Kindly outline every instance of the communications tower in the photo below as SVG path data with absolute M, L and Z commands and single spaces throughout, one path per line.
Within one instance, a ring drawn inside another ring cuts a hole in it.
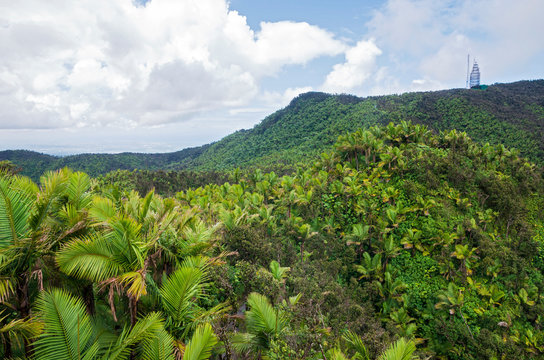
M 470 74 L 470 84 L 469 88 L 479 87 L 480 85 L 480 73 L 478 65 L 475 59 L 474 61 L 472 70 Z

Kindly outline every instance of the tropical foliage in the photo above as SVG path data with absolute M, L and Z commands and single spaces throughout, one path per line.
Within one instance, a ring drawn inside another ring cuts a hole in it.
M 144 188 L 142 193 L 149 191 L 147 184 L 153 184 L 159 193 L 169 195 L 170 189 L 179 191 L 187 186 L 205 186 L 198 179 L 217 177 L 216 171 L 232 170 L 236 168 L 265 167 L 282 175 L 283 164 L 292 169 L 293 165 L 310 162 L 322 152 L 332 149 L 338 135 L 377 125 L 385 125 L 392 121 L 408 120 L 414 123 L 425 125 L 437 132 L 454 129 L 466 132 L 472 138 L 482 144 L 488 142 L 493 145 L 503 144 L 509 148 L 516 148 L 526 157 L 539 164 L 544 164 L 544 150 L 543 133 L 544 107 L 542 101 L 544 94 L 544 80 L 537 80 L 493 85 L 484 90 L 453 89 L 445 91 L 425 92 L 362 98 L 349 95 L 334 95 L 312 92 L 299 95 L 285 108 L 275 112 L 251 129 L 238 131 L 215 143 L 165 154 L 143 154 L 133 153 L 111 154 L 85 154 L 62 157 L 56 157 L 28 151 L 0 151 L 0 160 L 10 160 L 22 169 L 22 173 L 37 181 L 44 171 L 57 169 L 66 166 L 96 176 L 120 169 L 130 171 L 135 169 L 146 170 L 197 170 L 197 174 L 187 171 L 177 173 L 135 173 L 133 182 Z M 129 181 L 124 173 L 111 175 L 109 179 L 119 177 Z
M 424 126 L 402 122 L 341 135 L 332 151 L 323 153 L 311 164 L 286 175 L 263 171 L 232 171 L 229 182 L 216 182 L 178 192 L 174 197 L 164 198 L 152 191 L 140 194 L 129 184 L 95 181 L 85 174 L 65 169 L 44 174 L 37 185 L 27 178 L 5 170 L 0 177 L 0 353 L 4 358 L 69 359 L 444 359 L 536 359 L 544 357 L 544 229 L 543 225 L 544 185 L 540 168 L 501 145 L 477 144 L 464 133 L 453 130 L 434 134 Z

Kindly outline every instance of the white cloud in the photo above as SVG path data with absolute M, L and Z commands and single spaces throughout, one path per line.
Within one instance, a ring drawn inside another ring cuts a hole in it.
M 306 87 L 286 88 L 283 92 L 271 91 L 265 91 L 261 98 L 262 102 L 270 107 L 277 109 L 283 107 L 287 106 L 293 98 L 303 93 L 309 92 L 315 90 L 311 87 L 308 86 Z
M 317 57 L 335 55 L 343 52 L 346 46 L 331 33 L 304 22 L 263 22 L 257 31 L 250 28 L 244 16 L 230 10 L 227 0 L 152 0 L 144 6 L 135 6 L 132 0 L 30 1 L 0 3 L 0 54 L 0 129 L 19 128 L 87 126 L 152 126 L 189 119 L 197 114 L 223 109 L 245 106 L 260 93 L 260 82 L 263 77 L 276 75 L 285 65 L 306 63 Z
M 324 91 L 333 92 L 348 92 L 357 88 L 364 84 L 367 79 L 376 72 L 376 58 L 383 53 L 376 45 L 373 39 L 369 40 L 361 40 L 354 46 L 348 49 L 345 53 L 345 63 L 334 65 L 333 69 L 327 76 L 322 88 Z
M 334 35 L 317 27 L 304 22 L 298 23 L 287 21 L 273 23 L 261 22 L 261 31 L 256 35 L 257 40 L 255 43 L 256 51 L 256 55 L 255 59 L 257 63 L 270 66 L 276 64 L 303 64 L 314 58 L 323 54 L 332 55 L 336 55 L 342 52 L 346 48 L 342 43 L 334 39 Z
M 520 0 L 516 1 L 504 0 L 389 0 L 382 8 L 377 11 L 368 23 L 369 33 L 366 35 L 376 38 L 376 43 L 384 53 L 381 62 L 387 64 L 389 74 L 395 78 L 398 85 L 395 92 L 417 90 L 430 90 L 438 88 L 463 87 L 465 84 L 467 52 L 479 61 L 482 74 L 482 81 L 486 83 L 519 80 L 523 73 L 519 68 L 536 56 L 544 56 L 544 43 L 538 34 L 544 34 L 544 22 L 540 20 L 544 10 L 544 2 L 539 0 Z M 384 89 L 383 85 L 377 84 L 375 89 Z M 424 80 L 423 84 L 417 81 Z

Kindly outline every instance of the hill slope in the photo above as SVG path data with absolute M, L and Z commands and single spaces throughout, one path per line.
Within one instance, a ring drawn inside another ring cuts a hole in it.
M 47 174 L 40 188 L 21 177 L 0 174 L 0 274 L 4 288 L 0 327 L 43 329 L 43 335 L 30 337 L 37 360 L 45 353 L 67 349 L 81 358 L 94 358 L 91 346 L 70 346 L 80 338 L 112 359 L 112 351 L 134 352 L 136 359 L 174 359 L 174 345 L 187 344 L 183 357 L 195 360 L 193 344 L 207 344 L 200 326 L 208 326 L 207 336 L 221 339 L 212 359 L 226 358 L 237 359 L 437 359 L 544 359 L 544 212 L 544 173 L 502 146 L 480 146 L 461 132 L 449 131 L 436 135 L 423 126 L 402 121 L 399 125 L 378 126 L 341 136 L 331 151 L 325 152 L 309 165 L 283 177 L 257 169 L 248 177 L 220 185 L 210 185 L 177 193 L 175 198 L 163 198 L 151 192 L 143 196 L 122 190 L 119 182 L 95 186 L 87 175 L 64 170 Z M 16 330 L 12 342 L 0 341 L 0 358 L 20 358 L 31 351 Z M 399 337 L 418 342 L 413 356 L 379 356 L 383 349 Z M 92 334 L 106 331 L 105 337 L 98 342 Z M 155 355 L 143 356 L 148 348 L 157 349 Z
M 269 116 L 251 130 L 237 132 L 212 145 L 199 157 L 181 162 L 182 167 L 192 167 L 208 169 L 221 169 L 248 164 L 254 165 L 261 164 L 263 160 L 292 162 L 311 158 L 334 143 L 339 135 L 361 128 L 405 120 L 426 125 L 436 131 L 454 129 L 466 132 L 476 141 L 515 147 L 525 156 L 541 164 L 544 160 L 544 80 L 495 85 L 483 90 L 454 89 L 450 90 L 363 98 L 347 95 L 331 95 L 320 93 L 305 93 L 294 99 L 289 106 Z
M 302 162 L 331 147 L 339 135 L 369 126 L 404 120 L 426 125 L 436 131 L 451 129 L 466 131 L 468 135 L 477 141 L 517 148 L 523 155 L 540 164 L 544 163 L 544 80 L 538 80 L 493 85 L 484 90 L 453 89 L 441 91 L 361 98 L 349 95 L 332 95 L 313 92 L 300 95 L 285 108 L 270 115 L 252 129 L 238 131 L 217 142 L 200 147 L 164 154 L 85 154 L 59 158 L 27 151 L 0 151 L 0 160 L 10 160 L 24 169 L 23 173 L 35 178 L 46 170 L 67 166 L 96 175 L 119 169 L 178 169 L 223 170 L 238 167 L 276 163 L 289 163 Z

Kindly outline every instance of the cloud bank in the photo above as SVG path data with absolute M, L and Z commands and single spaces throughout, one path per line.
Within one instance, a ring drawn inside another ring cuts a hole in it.
M 0 6 L 0 38 L 5 39 L 0 46 L 0 128 L 49 128 L 158 125 L 186 120 L 202 112 L 247 104 L 259 91 L 259 80 L 265 76 L 273 76 L 286 65 L 303 64 L 317 57 L 341 54 L 347 46 L 331 33 L 309 23 L 284 21 L 271 23 L 263 22 L 257 32 L 247 25 L 246 18 L 228 8 L 225 0 L 154 0 L 140 7 L 129 0 L 103 1 L 80 1 L 56 0 L 47 2 L 39 1 L 10 2 Z
M 180 149 L 213 141 L 238 129 L 251 126 L 301 93 L 313 90 L 364 96 L 439 89 L 464 86 L 467 52 L 478 59 L 484 83 L 502 82 L 543 77 L 544 45 L 540 34 L 544 34 L 544 0 L 385 0 L 369 12 L 364 20 L 359 20 L 346 9 L 344 19 L 337 19 L 335 31 L 307 22 L 284 20 L 249 26 L 246 17 L 232 9 L 228 0 L 151 0 L 142 5 L 132 0 L 30 0 L 9 2 L 0 0 L 0 143 L 3 148 L 32 148 L 47 151 L 61 143 L 72 150 L 85 143 L 81 151 L 108 151 Z M 357 21 L 364 22 L 364 31 L 350 32 L 348 38 L 337 35 Z M 297 73 L 313 74 L 298 79 Z M 111 140 L 126 135 L 122 142 Z

